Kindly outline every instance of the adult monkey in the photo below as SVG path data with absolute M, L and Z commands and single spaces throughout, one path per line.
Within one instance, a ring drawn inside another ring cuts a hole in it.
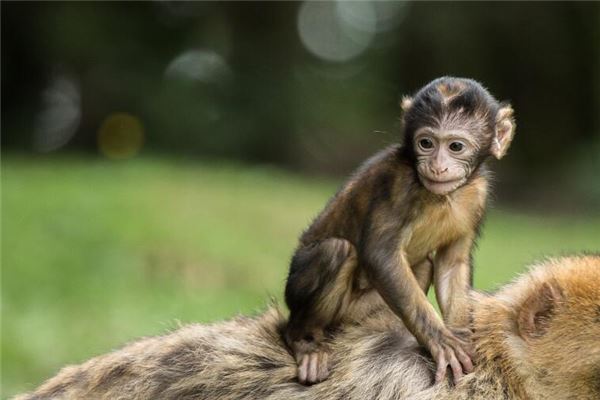
M 239 317 L 233 320 L 209 325 L 189 325 L 164 336 L 142 339 L 112 353 L 94 358 L 80 365 L 67 367 L 30 394 L 21 396 L 18 400 L 75 399 L 145 400 L 149 399 L 274 400 L 288 399 L 403 400 L 540 400 L 557 399 L 598 400 L 600 396 L 600 254 L 551 259 L 532 267 L 530 271 L 492 295 L 474 293 L 473 314 L 474 344 L 480 358 L 473 372 L 453 387 L 446 383 L 432 386 L 435 369 L 426 352 L 422 352 L 415 340 L 386 305 L 381 305 L 361 321 L 343 326 L 331 345 L 334 366 L 329 380 L 307 387 L 295 382 L 296 364 L 282 340 L 281 331 L 287 321 L 274 308 L 255 318 Z
M 472 284 L 471 253 L 485 210 L 488 191 L 488 179 L 484 162 L 490 155 L 500 159 L 506 153 L 514 134 L 515 125 L 512 107 L 497 101 L 476 81 L 461 78 L 443 77 L 433 81 L 417 92 L 414 98 L 405 98 L 402 103 L 404 144 L 388 147 L 365 163 L 338 192 L 302 236 L 292 260 L 285 293 L 286 302 L 291 312 L 285 337 L 297 360 L 299 382 L 310 384 L 325 380 L 329 369 L 329 349 L 325 343 L 327 336 L 348 318 L 356 320 L 382 298 L 423 346 L 429 350 L 437 363 L 436 382 L 442 381 L 449 365 L 456 381 L 472 368 L 469 342 L 467 297 Z M 433 280 L 444 323 L 440 320 L 425 296 Z

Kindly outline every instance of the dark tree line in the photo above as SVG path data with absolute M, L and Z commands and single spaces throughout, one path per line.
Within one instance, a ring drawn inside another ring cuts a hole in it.
M 439 75 L 469 76 L 481 81 L 498 97 L 513 102 L 518 122 L 517 139 L 501 173 L 516 186 L 551 171 L 586 171 L 599 166 L 600 138 L 600 4 L 594 2 L 470 3 L 410 3 L 402 6 L 391 28 L 376 33 L 365 52 L 347 61 L 328 61 L 315 56 L 303 45 L 298 28 L 298 15 L 303 3 L 269 3 L 249 2 L 189 3 L 161 2 L 21 3 L 3 2 L 2 15 L 2 151 L 37 152 L 34 137 L 44 105 L 43 94 L 59 75 L 72 79 L 79 91 L 80 118 L 73 136 L 55 152 L 81 151 L 96 155 L 98 128 L 107 115 L 119 110 L 137 116 L 145 128 L 144 152 L 236 158 L 252 162 L 266 162 L 331 173 L 344 173 L 376 149 L 396 139 L 400 95 L 409 93 Z M 190 49 L 199 49 L 214 74 L 205 79 L 180 79 L 164 73 L 173 60 Z

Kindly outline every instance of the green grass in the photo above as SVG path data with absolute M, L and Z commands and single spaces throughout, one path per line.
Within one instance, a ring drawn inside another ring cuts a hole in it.
M 29 159 L 4 156 L 2 166 L 2 397 L 32 388 L 67 363 L 75 363 L 105 352 L 139 336 L 158 334 L 186 322 L 215 320 L 258 310 L 273 296 L 280 299 L 289 259 L 298 235 L 334 191 L 338 183 L 294 175 L 274 169 L 230 164 L 181 162 L 157 159 L 139 159 L 123 162 L 76 159 Z M 544 255 L 598 248 L 599 216 L 548 218 L 497 210 L 491 212 L 476 254 L 476 287 L 489 289 L 509 280 L 529 262 Z

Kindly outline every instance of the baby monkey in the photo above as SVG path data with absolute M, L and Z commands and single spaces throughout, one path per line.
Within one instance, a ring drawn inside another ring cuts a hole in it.
M 368 160 L 343 186 L 300 238 L 300 243 L 292 259 L 284 295 L 291 314 L 284 336 L 298 363 L 298 380 L 309 385 L 323 380 L 328 376 L 329 358 L 324 339 L 343 321 L 358 318 L 383 299 L 423 346 L 427 348 L 437 363 L 436 382 L 444 380 L 449 366 L 456 382 L 473 368 L 470 344 L 468 293 L 472 285 L 471 254 L 485 210 L 489 179 L 484 161 L 491 155 L 498 159 L 504 156 L 514 135 L 515 125 L 512 108 L 507 104 L 501 104 L 479 83 L 470 79 L 443 77 L 433 81 L 418 91 L 414 97 L 402 99 L 404 144 L 389 147 Z M 442 322 L 426 296 L 432 281 L 443 318 Z

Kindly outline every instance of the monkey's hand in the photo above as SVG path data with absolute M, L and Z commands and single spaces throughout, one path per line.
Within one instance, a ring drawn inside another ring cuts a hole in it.
M 472 338 L 473 332 L 470 328 L 466 327 L 456 327 L 450 326 L 448 328 L 456 338 L 468 345 L 471 350 L 472 348 Z
M 448 330 L 442 332 L 443 336 L 437 341 L 431 340 L 429 344 L 431 354 L 436 362 L 437 368 L 435 378 L 436 383 L 442 382 L 446 377 L 448 366 L 452 371 L 455 385 L 462 378 L 464 374 L 469 373 L 473 370 L 473 364 L 472 360 L 473 354 L 472 347 L 470 343 L 470 331 L 461 329 L 456 331 L 461 338 L 458 337 Z
M 477 354 L 474 345 L 472 341 L 473 332 L 471 328 L 465 327 L 456 327 L 450 326 L 449 329 L 455 337 L 456 337 L 461 341 L 463 345 L 463 349 L 471 360 L 472 364 L 477 364 Z M 467 373 L 472 371 L 466 371 Z
M 329 350 L 326 345 L 314 341 L 301 340 L 292 342 L 291 346 L 298 364 L 298 379 L 300 383 L 307 385 L 315 384 L 324 380 L 329 376 Z

